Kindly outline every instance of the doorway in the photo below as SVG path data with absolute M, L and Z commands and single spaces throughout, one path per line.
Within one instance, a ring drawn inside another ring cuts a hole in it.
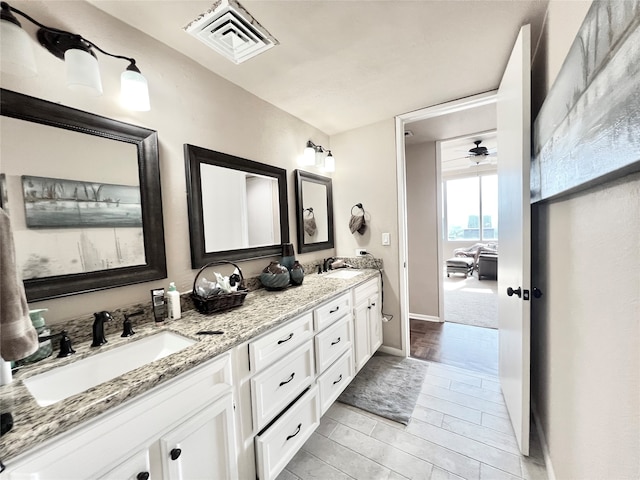
M 497 271 L 499 222 L 498 212 L 497 131 L 490 130 L 435 142 L 440 152 L 440 182 L 442 190 L 442 212 L 438 215 L 443 221 L 442 235 L 438 238 L 442 245 L 443 256 L 439 259 L 445 272 L 441 287 L 445 299 L 440 320 L 467 325 L 498 329 Z M 494 121 L 491 115 L 487 122 Z M 416 293 L 410 287 L 410 294 Z
M 478 183 L 478 173 L 488 174 L 492 165 L 471 165 L 465 153 L 474 146 L 472 136 L 484 135 L 495 139 L 496 116 L 495 111 L 495 91 L 427 109 L 397 119 L 398 132 L 411 132 L 399 142 L 403 148 L 402 183 L 399 187 L 400 195 L 406 196 L 406 206 L 399 216 L 405 223 L 401 228 L 401 245 L 407 246 L 401 254 L 407 268 L 401 276 L 404 310 L 407 314 L 407 327 L 404 332 L 407 348 L 406 354 L 464 367 L 475 365 L 489 373 L 497 373 L 497 331 L 456 323 L 445 322 L 448 290 L 454 296 L 464 295 L 464 283 L 476 282 L 468 290 L 480 295 L 479 290 L 492 290 L 486 278 L 479 282 L 475 268 L 472 275 L 465 278 L 455 275 L 446 276 L 446 259 L 453 256 L 453 249 L 469 247 L 484 237 L 474 238 L 473 228 L 479 236 L 482 228 L 480 211 L 471 221 L 468 213 L 464 223 L 458 222 L 450 227 L 458 234 L 449 235 L 446 213 L 446 186 L 441 179 L 457 180 L 472 173 Z M 410 297 L 410 290 L 416 287 L 418 293 Z M 423 159 L 418 166 L 415 162 L 416 157 Z M 427 211 L 416 206 L 428 205 Z M 487 223 L 485 235 L 491 227 Z M 464 313 L 465 308 L 457 301 Z M 405 198 L 400 203 L 405 205 Z

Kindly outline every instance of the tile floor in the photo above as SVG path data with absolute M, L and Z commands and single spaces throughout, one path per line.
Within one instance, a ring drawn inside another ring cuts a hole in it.
M 534 480 L 547 479 L 542 453 L 533 424 L 529 457 L 521 456 L 509 421 L 497 377 L 488 374 L 429 361 L 429 368 L 416 406 L 408 426 L 402 425 L 353 407 L 336 402 L 324 415 L 317 430 L 279 476 L 277 480 L 346 479 L 379 480 L 420 479 L 455 479 L 459 478 L 488 480 L 517 479 L 521 478 Z

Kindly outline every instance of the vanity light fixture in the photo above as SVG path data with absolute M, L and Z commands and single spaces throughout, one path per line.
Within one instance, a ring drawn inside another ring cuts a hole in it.
M 37 69 L 29 37 L 12 12 L 17 13 L 38 27 L 37 36 L 39 43 L 55 56 L 65 61 L 67 72 L 67 85 L 70 89 L 82 91 L 97 96 L 102 95 L 102 86 L 97 58 L 94 49 L 108 56 L 128 61 L 129 65 L 121 75 L 121 101 L 126 108 L 138 111 L 150 111 L 148 86 L 147 81 L 136 65 L 135 59 L 110 53 L 102 49 L 92 42 L 77 34 L 44 25 L 23 12 L 2 1 L 0 22 L 1 54 L 1 72 L 27 76 L 37 75 Z
M 308 140 L 300 161 L 301 166 L 317 166 L 326 172 L 335 172 L 335 159 L 330 150 L 326 149 L 320 145 L 316 144 L 310 140 Z M 326 156 L 322 155 L 327 152 Z

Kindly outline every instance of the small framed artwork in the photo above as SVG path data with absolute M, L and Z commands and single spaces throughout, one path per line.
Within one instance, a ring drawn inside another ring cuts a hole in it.
M 96 182 L 33 176 L 22 176 L 22 181 L 26 223 L 27 228 L 94 228 L 117 227 L 142 227 L 142 213 L 139 186 L 118 185 Z

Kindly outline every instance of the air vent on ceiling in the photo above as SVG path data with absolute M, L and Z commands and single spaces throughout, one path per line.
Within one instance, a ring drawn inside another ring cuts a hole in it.
M 241 63 L 271 48 L 279 43 L 275 38 L 254 19 L 244 7 L 234 0 L 219 0 L 206 12 L 201 15 L 184 28 L 185 31 L 237 64 Z

